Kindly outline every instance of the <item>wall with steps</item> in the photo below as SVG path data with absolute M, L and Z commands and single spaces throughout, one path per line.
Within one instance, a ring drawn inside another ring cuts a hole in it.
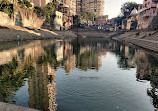
M 14 14 L 14 16 L 10 18 L 8 15 L 9 14 L 3 13 L 5 12 L 0 11 L 0 26 L 7 26 L 5 25 L 14 26 L 29 27 L 29 28 L 40 29 L 43 24 L 43 23 L 45 20 L 45 18 L 41 18 L 37 17 L 37 14 L 33 12 L 35 11 L 32 9 L 25 9 L 21 8 L 18 6 L 16 6 Z
M 158 52 L 158 41 L 148 40 L 144 39 L 140 39 L 127 37 L 123 37 L 118 39 L 126 42 L 129 43 L 131 43 L 138 46 L 152 51 L 157 52 Z

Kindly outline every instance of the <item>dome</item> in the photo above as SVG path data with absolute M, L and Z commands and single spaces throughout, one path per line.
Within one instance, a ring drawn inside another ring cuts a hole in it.
M 131 13 L 131 14 L 129 15 L 134 16 L 138 14 L 138 12 L 136 8 L 134 8 Z

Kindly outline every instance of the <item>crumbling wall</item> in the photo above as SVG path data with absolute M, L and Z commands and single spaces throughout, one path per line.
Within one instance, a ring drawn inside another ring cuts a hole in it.
M 35 11 L 32 9 L 25 9 L 18 7 L 16 7 L 14 12 L 14 16 L 10 18 L 8 15 L 8 14 L 5 13 L 0 11 L 0 25 L 3 26 L 7 25 L 16 26 L 26 27 L 31 28 L 40 29 L 42 26 L 45 20 L 44 16 L 43 18 L 41 17 L 42 18 L 37 17 L 37 14 L 33 12 Z
M 158 29 L 158 15 L 154 17 L 152 21 L 150 26 L 148 27 L 151 29 Z

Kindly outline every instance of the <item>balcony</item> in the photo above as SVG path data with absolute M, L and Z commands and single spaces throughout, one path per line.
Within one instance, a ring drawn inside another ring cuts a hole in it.
M 152 9 L 148 10 L 145 10 L 141 12 L 140 11 L 140 16 L 143 17 L 152 17 L 157 15 L 156 10 L 157 9 Z
M 157 4 L 153 2 L 149 4 L 149 7 L 152 8 L 156 8 L 157 6 Z
M 152 0 L 152 2 L 158 3 L 158 0 Z
M 141 12 L 140 15 L 142 17 L 148 17 L 152 15 L 147 11 L 145 10 Z

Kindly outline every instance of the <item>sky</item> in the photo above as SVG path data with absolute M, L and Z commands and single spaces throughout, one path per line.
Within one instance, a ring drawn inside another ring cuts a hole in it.
M 142 4 L 143 2 L 143 0 L 105 0 L 105 6 L 104 13 L 105 15 L 109 15 L 109 17 L 110 19 L 114 17 L 117 17 L 120 13 L 120 9 L 122 4 L 126 2 L 132 1 L 138 3 L 138 4 Z

